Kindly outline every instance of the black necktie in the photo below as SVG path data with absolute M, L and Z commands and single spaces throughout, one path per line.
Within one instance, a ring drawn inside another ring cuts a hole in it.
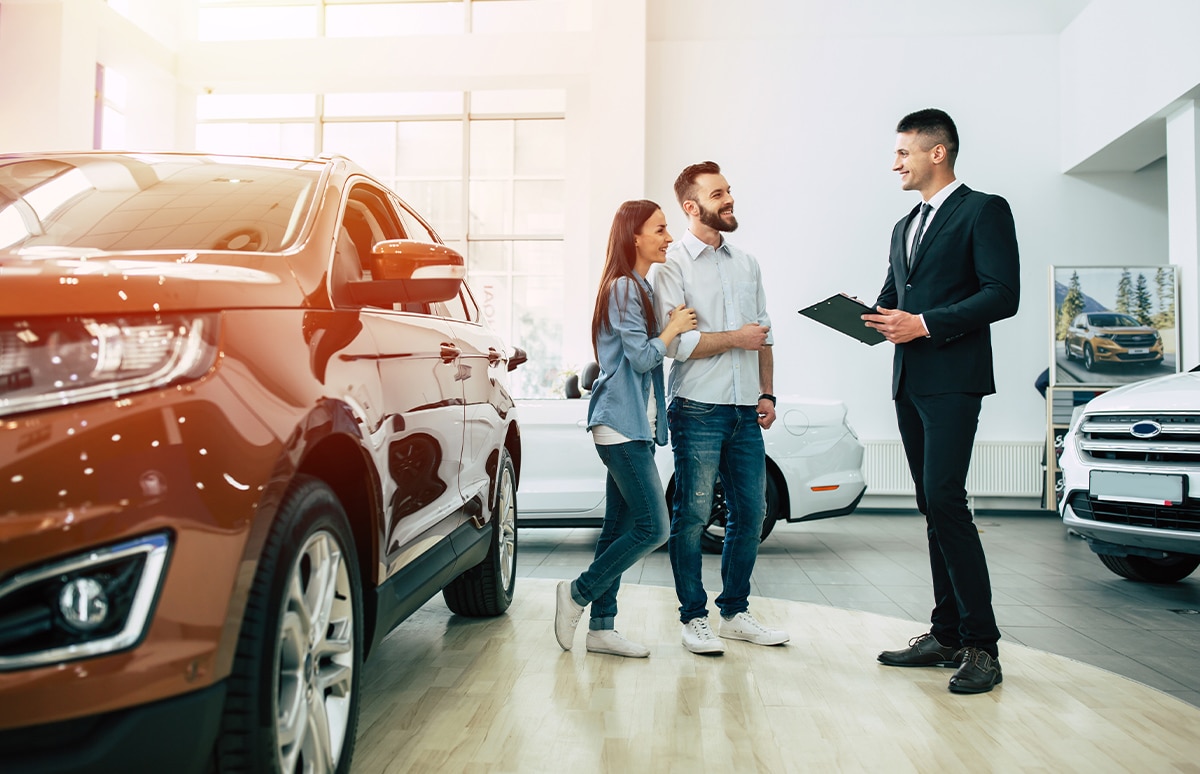
M 928 202 L 921 204 L 921 213 L 909 255 L 908 262 L 908 266 L 911 268 L 913 258 L 921 242 L 928 216 L 933 208 Z

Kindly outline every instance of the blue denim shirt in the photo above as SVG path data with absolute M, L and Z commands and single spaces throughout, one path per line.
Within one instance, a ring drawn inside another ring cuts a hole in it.
M 668 437 L 664 391 L 663 362 L 666 349 L 660 338 L 647 336 L 646 325 L 647 315 L 654 315 L 652 310 L 643 309 L 641 297 L 631 279 L 619 278 L 614 282 L 608 305 L 609 330 L 601 329 L 596 344 L 600 373 L 594 384 L 589 402 L 588 429 L 598 425 L 608 426 L 631 440 L 653 441 L 659 445 L 665 445 Z M 657 420 L 653 439 L 647 412 L 652 389 L 657 407 Z M 636 280 L 645 290 L 653 303 L 653 292 L 648 282 L 635 273 Z

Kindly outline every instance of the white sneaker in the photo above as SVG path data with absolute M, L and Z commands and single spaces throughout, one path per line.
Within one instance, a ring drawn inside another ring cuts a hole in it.
M 720 637 L 729 639 L 742 640 L 761 645 L 778 645 L 788 642 L 790 638 L 787 632 L 781 630 L 768 628 L 756 620 L 747 612 L 741 612 L 730 618 L 722 617 L 720 627 Z
M 696 617 L 682 625 L 682 641 L 685 647 L 693 653 L 702 654 L 713 654 L 724 653 L 725 647 L 712 631 L 706 617 Z
M 628 640 L 615 630 L 589 630 L 586 637 L 586 648 L 588 652 L 608 654 L 633 658 L 644 658 L 649 656 L 650 650 L 643 645 Z
M 575 630 L 585 608 L 575 603 L 571 593 L 571 581 L 561 581 L 557 584 L 556 593 L 556 606 L 554 622 L 554 628 L 556 639 L 563 650 L 567 651 L 571 649 Z

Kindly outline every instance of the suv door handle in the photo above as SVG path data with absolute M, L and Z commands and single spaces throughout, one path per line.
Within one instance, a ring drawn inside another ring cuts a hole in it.
M 489 365 L 495 365 L 501 362 L 505 359 L 503 353 L 500 352 L 493 347 L 489 347 L 488 356 Z
M 443 342 L 440 346 L 440 355 L 443 362 L 448 363 L 458 358 L 461 354 L 461 350 L 453 344 Z

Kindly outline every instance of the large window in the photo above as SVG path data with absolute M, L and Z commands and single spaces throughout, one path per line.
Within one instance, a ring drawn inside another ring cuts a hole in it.
M 514 372 L 514 389 L 521 397 L 549 397 L 561 373 L 574 365 L 565 362 L 563 338 L 565 271 L 564 251 L 566 168 L 565 94 L 560 90 L 280 95 L 202 95 L 197 104 L 197 148 L 202 151 L 311 157 L 318 153 L 335 153 L 350 157 L 391 188 L 432 224 L 444 241 L 465 255 L 471 284 L 486 320 L 512 343 L 528 351 L 529 363 Z
M 461 34 L 472 33 L 550 32 L 585 29 L 590 25 L 591 0 L 198 0 L 197 37 L 202 41 L 293 39 L 317 37 L 352 37 Z

